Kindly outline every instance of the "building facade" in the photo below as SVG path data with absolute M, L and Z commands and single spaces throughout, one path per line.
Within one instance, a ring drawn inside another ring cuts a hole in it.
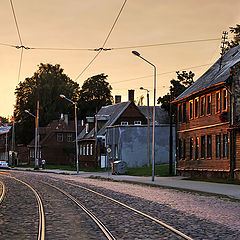
M 178 174 L 186 176 L 214 178 L 233 178 L 240 179 L 240 161 L 240 96 L 240 45 L 228 51 L 221 59 L 220 59 L 191 86 L 176 99 L 174 101 L 178 108 L 177 121 L 177 170 Z

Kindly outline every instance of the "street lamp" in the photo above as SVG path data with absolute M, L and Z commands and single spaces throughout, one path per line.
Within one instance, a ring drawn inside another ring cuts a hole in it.
M 153 116 L 153 127 L 152 144 L 152 181 L 154 181 L 154 176 L 155 160 L 155 110 L 156 94 L 156 66 L 150 62 L 146 59 L 141 56 L 139 52 L 135 51 L 132 51 L 132 53 L 136 56 L 140 58 L 152 66 L 153 66 L 154 70 L 154 99 Z
M 149 100 L 149 90 L 142 87 L 140 87 L 140 90 L 144 90 L 147 91 L 147 117 L 148 133 L 148 145 L 147 150 L 148 162 L 148 166 L 150 166 L 150 115 Z
M 35 169 L 39 169 L 39 162 L 37 156 L 37 142 L 38 128 L 37 123 L 38 125 L 38 120 L 36 116 L 27 110 L 24 111 L 29 114 L 31 116 L 35 118 L 35 149 L 34 153 L 35 163 Z
M 77 103 L 72 101 L 73 100 L 68 99 L 65 95 L 61 94 L 60 97 L 64 99 L 65 99 L 73 104 L 74 104 L 75 108 L 75 125 L 76 141 L 76 160 L 77 174 L 79 174 L 79 168 L 78 153 L 78 145 L 77 136 L 78 138 L 77 131 Z

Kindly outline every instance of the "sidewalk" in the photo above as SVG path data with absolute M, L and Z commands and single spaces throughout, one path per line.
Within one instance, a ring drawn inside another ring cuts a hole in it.
M 154 182 L 152 182 L 152 177 L 142 177 L 123 175 L 112 175 L 111 172 L 84 172 L 80 171 L 78 176 L 86 178 L 91 177 L 109 178 L 113 180 L 127 182 L 135 183 L 152 185 L 184 190 L 189 191 L 201 192 L 210 194 L 223 196 L 235 199 L 240 200 L 240 185 L 227 184 L 215 183 L 196 181 L 184 180 L 184 177 L 178 177 L 180 176 L 172 177 L 155 177 Z M 70 171 L 54 169 L 52 170 L 45 169 L 43 170 L 37 170 L 41 172 L 61 174 L 76 175 L 78 174 L 74 171 Z M 32 169 L 26 168 L 28 169 L 22 168 L 15 168 L 12 170 L 33 171 L 37 171 Z

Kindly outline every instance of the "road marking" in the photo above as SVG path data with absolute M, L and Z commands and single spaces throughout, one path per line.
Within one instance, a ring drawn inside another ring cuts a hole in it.
M 11 175 L 10 173 L 4 172 L 0 172 L 0 174 L 4 174 Z
M 0 181 L 0 183 L 2 186 L 2 193 L 0 197 L 0 204 L 2 202 L 5 194 L 5 184 L 4 183 Z

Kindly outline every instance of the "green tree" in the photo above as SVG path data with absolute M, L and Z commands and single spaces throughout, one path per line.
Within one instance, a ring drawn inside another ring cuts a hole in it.
M 173 79 L 169 82 L 171 82 L 171 84 L 170 88 L 172 88 L 172 100 L 174 100 L 176 98 L 190 86 L 192 85 L 194 81 L 193 79 L 195 75 L 192 71 L 186 72 L 187 71 L 183 71 L 181 72 L 178 71 L 176 72 L 177 76 L 177 80 Z M 170 92 L 168 93 L 162 97 L 159 97 L 157 101 L 158 104 L 161 104 L 162 108 L 169 112 L 170 110 Z M 173 112 L 174 111 L 177 109 L 173 108 Z
M 238 24 L 236 24 L 236 27 L 229 27 L 230 31 L 231 34 L 232 32 L 233 36 L 233 40 L 229 41 L 226 42 L 227 46 L 224 50 L 224 53 L 229 50 L 229 49 L 234 47 L 240 44 L 240 25 Z
M 103 106 L 112 104 L 113 100 L 111 93 L 112 88 L 110 84 L 106 81 L 108 76 L 103 73 L 91 77 L 84 81 L 84 82 L 80 91 L 79 100 L 79 107 L 81 114 L 82 117 L 90 116 L 94 114 Z
M 67 113 L 73 116 L 74 114 L 74 108 L 72 104 L 63 99 L 58 96 L 63 93 L 65 96 L 73 101 L 77 101 L 79 94 L 79 85 L 75 82 L 70 79 L 67 75 L 63 73 L 63 69 L 58 64 L 54 65 L 41 63 L 38 70 L 34 73 L 32 77 L 26 79 L 18 84 L 15 91 L 16 98 L 15 113 L 15 119 L 17 123 L 16 130 L 16 136 L 17 142 L 28 144 L 34 136 L 34 119 L 24 112 L 27 110 L 36 115 L 36 104 L 38 100 L 40 104 L 39 113 L 39 120 L 40 126 L 45 126 L 51 121 L 60 117 L 60 113 Z

